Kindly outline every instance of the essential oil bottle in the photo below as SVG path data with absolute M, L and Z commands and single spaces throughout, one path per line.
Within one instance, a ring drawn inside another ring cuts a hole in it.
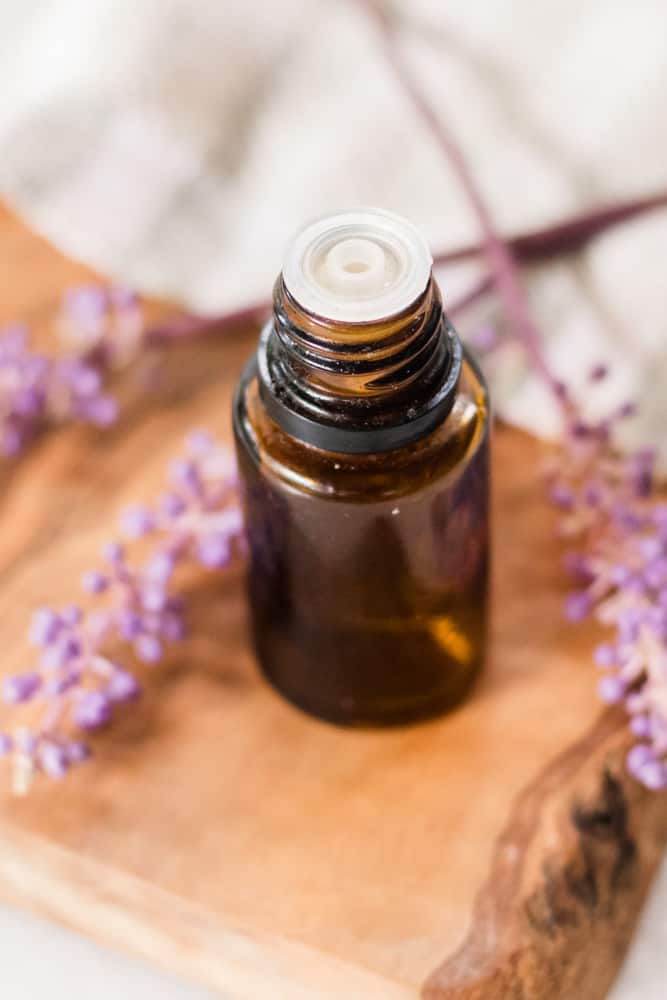
M 290 244 L 274 292 L 273 315 L 261 334 L 257 352 L 242 376 L 234 403 L 234 427 L 250 553 L 248 586 L 254 644 L 264 675 L 285 697 L 309 713 L 340 724 L 375 725 L 403 723 L 435 715 L 456 705 L 468 690 L 483 664 L 486 626 L 488 542 L 489 414 L 486 386 L 444 312 L 427 245 L 412 225 L 390 213 L 364 208 L 319 218 L 302 229 Z

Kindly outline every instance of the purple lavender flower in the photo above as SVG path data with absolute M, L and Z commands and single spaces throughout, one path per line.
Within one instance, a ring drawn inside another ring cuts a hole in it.
M 51 357 L 30 350 L 25 329 L 10 328 L 0 333 L 0 382 L 3 386 L 3 404 L 0 422 L 0 448 L 7 457 L 16 455 L 46 426 L 66 420 L 76 420 L 106 427 L 115 421 L 118 413 L 118 403 L 105 392 L 103 368 L 99 359 L 94 362 L 83 356 L 109 332 L 109 324 L 103 315 L 108 299 L 107 291 L 99 289 L 87 289 L 66 297 L 65 309 L 70 315 L 69 329 L 71 334 L 68 353 L 60 357 Z M 94 344 L 91 340 L 91 323 L 95 323 Z
M 55 639 L 61 627 L 61 622 L 57 614 L 51 608 L 40 608 L 35 611 L 33 615 L 29 631 L 29 639 L 33 644 L 43 646 L 47 645 Z
M 121 529 L 126 536 L 130 538 L 140 538 L 151 532 L 155 525 L 154 517 L 149 509 L 140 505 L 136 505 L 126 509 L 121 516 Z
M 82 578 L 82 586 L 85 591 L 92 594 L 99 594 L 105 591 L 109 585 L 109 581 L 108 577 L 98 571 L 93 570 L 85 573 Z
M 40 674 L 36 672 L 27 673 L 8 677 L 5 681 L 3 687 L 3 697 L 6 702 L 16 704 L 28 701 L 32 699 L 40 689 L 42 682 Z
M 159 639 L 154 635 L 143 635 L 138 637 L 135 643 L 135 647 L 136 654 L 140 660 L 146 663 L 153 663 L 158 662 L 162 655 L 162 645 Z
M 69 767 L 69 762 L 66 751 L 56 743 L 44 741 L 40 746 L 38 752 L 39 763 L 43 772 L 50 777 L 57 779 L 64 777 Z
M 123 519 L 124 526 L 150 550 L 144 562 L 135 566 L 129 549 L 112 540 L 103 548 L 104 570 L 92 569 L 81 578 L 82 590 L 98 605 L 88 612 L 79 604 L 70 604 L 59 610 L 41 608 L 34 614 L 30 628 L 30 640 L 39 647 L 37 667 L 5 682 L 5 698 L 14 704 L 38 698 L 44 709 L 43 719 L 32 729 L 19 730 L 12 739 L 0 737 L 0 751 L 18 762 L 19 786 L 25 781 L 25 773 L 60 778 L 73 766 L 89 757 L 89 745 L 68 733 L 67 722 L 84 731 L 99 729 L 111 721 L 115 707 L 137 700 L 142 690 L 138 679 L 126 666 L 109 659 L 105 651 L 112 646 L 115 655 L 122 644 L 142 662 L 153 664 L 162 658 L 166 644 L 183 640 L 186 633 L 183 601 L 173 589 L 180 565 L 186 561 L 219 570 L 243 551 L 242 521 L 238 503 L 238 485 L 229 453 L 201 431 L 187 439 L 187 456 L 170 469 L 174 488 L 154 506 L 136 505 Z M 82 303 L 94 318 L 95 300 Z
M 623 703 L 629 715 L 631 732 L 642 742 L 631 749 L 626 763 L 633 776 L 652 789 L 667 787 L 667 721 L 665 691 L 667 680 L 667 503 L 651 501 L 656 457 L 655 449 L 642 449 L 627 457 L 617 448 L 614 435 L 619 422 L 634 414 L 634 404 L 624 404 L 611 416 L 596 423 L 586 420 L 569 397 L 569 429 L 549 485 L 549 496 L 563 513 L 562 532 L 568 539 L 579 539 L 579 552 L 568 553 L 569 568 L 585 567 L 584 588 L 567 596 L 564 612 L 570 621 L 577 622 L 591 614 L 614 631 L 611 641 L 596 646 L 593 659 L 605 672 L 598 685 L 599 696 L 605 703 Z M 592 382 L 605 377 L 599 368 L 590 373 Z
M 572 592 L 567 598 L 564 607 L 564 614 L 569 621 L 575 623 L 581 621 L 588 616 L 592 608 L 592 600 L 590 594 L 585 591 Z
M 626 687 L 622 679 L 617 676 L 610 675 L 602 678 L 598 685 L 598 692 L 601 700 L 609 704 L 614 704 L 622 701 L 625 694 Z
M 71 765 L 83 762 L 89 758 L 90 754 L 90 749 L 88 745 L 81 741 L 72 740 L 65 743 L 63 747 L 68 764 Z
M 111 718 L 111 705 L 109 697 L 101 691 L 90 691 L 82 694 L 74 707 L 74 720 L 79 727 L 86 730 L 99 728 L 107 724 Z
M 139 683 L 133 674 L 120 668 L 115 668 L 105 689 L 105 694 L 111 702 L 125 702 L 133 700 L 140 696 L 141 690 Z
M 214 534 L 201 539 L 197 546 L 197 556 L 201 564 L 207 568 L 216 569 L 223 568 L 230 562 L 231 556 L 231 548 L 229 538 L 223 534 Z
M 597 646 L 594 651 L 594 659 L 597 665 L 602 668 L 609 668 L 618 664 L 619 660 L 619 655 L 618 650 L 612 643 L 605 643 Z

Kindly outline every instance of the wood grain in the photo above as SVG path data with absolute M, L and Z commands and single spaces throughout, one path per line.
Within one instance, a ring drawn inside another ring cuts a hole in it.
M 563 628 L 559 615 L 564 589 L 551 514 L 541 499 L 538 471 L 543 448 L 525 436 L 500 428 L 495 439 L 493 628 L 489 668 L 468 703 L 447 719 L 388 732 L 343 731 L 306 717 L 284 702 L 261 681 L 248 646 L 241 574 L 202 574 L 183 583 L 193 610 L 193 636 L 147 676 L 144 702 L 97 739 L 95 759 L 62 784 L 41 784 L 27 801 L 3 797 L 0 825 L 0 891 L 3 896 L 240 998 L 427 998 L 431 1000 L 602 999 L 616 972 L 667 836 L 667 797 L 643 793 L 622 771 L 625 729 L 615 712 L 598 717 L 590 658 L 593 628 Z M 230 392 L 254 338 L 249 331 L 175 347 L 162 359 L 163 379 L 151 393 L 126 375 L 124 417 L 110 434 L 70 426 L 45 435 L 24 459 L 0 472 L 0 615 L 3 625 L 3 672 L 26 665 L 25 624 L 35 604 L 70 600 L 126 501 L 158 493 L 165 465 L 188 427 L 201 424 L 228 436 Z M 5 213 L 0 216 L 3 267 L 0 319 L 30 318 L 48 338 L 47 319 L 65 285 L 87 276 L 85 269 L 64 260 Z

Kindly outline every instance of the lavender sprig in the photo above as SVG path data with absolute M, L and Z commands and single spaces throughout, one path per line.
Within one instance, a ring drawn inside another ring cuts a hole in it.
M 112 540 L 103 549 L 103 565 L 83 574 L 82 589 L 95 598 L 93 607 L 86 611 L 76 603 L 57 610 L 46 606 L 34 612 L 28 638 L 38 651 L 36 661 L 26 672 L 7 678 L 2 689 L 5 702 L 15 706 L 29 705 L 33 711 L 33 724 L 0 734 L 0 754 L 12 757 L 14 789 L 25 794 L 37 773 L 61 779 L 72 766 L 87 759 L 91 749 L 84 735 L 109 723 L 118 705 L 137 699 L 142 689 L 134 667 L 136 661 L 152 664 L 160 660 L 167 645 L 185 638 L 184 607 L 173 582 L 180 565 L 193 561 L 211 570 L 227 567 L 243 548 L 242 519 L 238 504 L 237 483 L 232 454 L 205 432 L 195 432 L 188 437 L 184 455 L 169 466 L 169 487 L 153 507 L 140 505 L 127 509 L 121 517 L 121 531 L 149 551 L 140 563 L 133 562 L 122 543 Z
M 558 464 L 552 472 L 551 498 L 567 511 L 562 533 L 579 538 L 580 549 L 568 555 L 567 565 L 579 578 L 581 587 L 569 597 L 565 610 L 570 620 L 580 620 L 593 610 L 601 622 L 616 629 L 615 642 L 597 648 L 596 661 L 608 672 L 600 685 L 600 694 L 607 702 L 623 702 L 632 717 L 631 730 L 642 741 L 630 750 L 627 761 L 630 772 L 650 788 L 667 788 L 667 576 L 663 578 L 667 553 L 667 506 L 651 500 L 655 454 L 648 448 L 622 458 L 614 433 L 619 422 L 632 414 L 634 407 L 627 404 L 607 419 L 592 423 L 583 420 L 567 389 L 547 362 L 519 273 L 518 259 L 530 260 L 531 248 L 540 256 L 545 234 L 550 253 L 575 244 L 582 236 L 581 248 L 601 223 L 606 226 L 612 219 L 608 212 L 594 219 L 578 220 L 524 242 L 502 238 L 496 228 L 491 213 L 457 138 L 439 109 L 433 108 L 399 45 L 398 18 L 377 0 L 356 0 L 378 28 L 386 61 L 402 90 L 456 175 L 483 234 L 481 249 L 513 339 L 521 345 L 534 371 L 540 376 L 560 406 L 565 425 Z M 494 350 L 495 336 L 480 336 L 483 350 Z M 590 374 L 594 382 L 607 376 L 604 365 Z M 653 207 L 665 204 L 660 197 Z
M 0 453 L 8 457 L 18 455 L 47 425 L 69 421 L 78 421 L 105 428 L 116 421 L 119 404 L 104 386 L 108 373 L 132 359 L 142 346 L 143 332 L 142 311 L 136 296 L 123 287 L 83 286 L 70 290 L 64 297 L 58 324 L 61 341 L 61 354 L 51 356 L 30 348 L 27 328 L 14 325 L 0 332 Z
M 618 425 L 634 414 L 634 404 L 625 404 L 603 419 L 587 422 L 563 390 L 568 419 L 559 453 L 549 472 L 549 492 L 551 500 L 562 512 L 560 535 L 576 545 L 565 557 L 566 568 L 578 584 L 565 601 L 565 616 L 574 623 L 590 616 L 612 630 L 612 639 L 596 647 L 593 658 L 604 674 L 597 686 L 603 702 L 623 705 L 631 717 L 630 730 L 640 741 L 628 752 L 627 767 L 638 780 L 651 789 L 667 788 L 667 504 L 655 500 L 654 487 L 656 452 L 651 448 L 623 454 L 616 444 Z M 591 373 L 591 382 L 599 382 L 607 376 L 606 367 L 599 365 Z

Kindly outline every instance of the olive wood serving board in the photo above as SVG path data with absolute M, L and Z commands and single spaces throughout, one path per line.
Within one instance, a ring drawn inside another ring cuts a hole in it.
M 229 998 L 432 1000 L 595 1000 L 604 996 L 621 961 L 667 836 L 667 796 L 649 795 L 627 778 L 621 765 L 626 734 L 620 714 L 598 712 L 590 653 L 596 637 L 593 627 L 563 627 L 560 612 L 565 586 L 552 514 L 542 499 L 539 477 L 542 445 L 505 427 L 495 429 L 493 619 L 489 667 L 467 704 L 446 719 L 390 731 L 345 731 L 309 718 L 280 699 L 260 678 L 248 644 L 241 572 L 197 575 L 185 585 L 193 610 L 193 637 L 147 674 L 145 698 L 96 739 L 96 758 L 62 783 L 41 783 L 22 801 L 3 791 L 0 818 L 0 895 L 215 987 Z M 245 329 L 169 349 L 158 388 L 126 387 L 124 417 L 111 433 L 68 427 L 45 435 L 21 461 L 0 471 L 0 609 L 4 672 L 26 666 L 25 624 L 34 605 L 76 599 L 79 575 L 90 566 L 125 503 L 158 493 L 165 465 L 189 426 L 204 425 L 228 437 L 230 392 L 255 335 Z M 89 273 L 61 257 L 6 213 L 0 214 L 1 318 L 28 318 L 43 335 L 61 290 Z

